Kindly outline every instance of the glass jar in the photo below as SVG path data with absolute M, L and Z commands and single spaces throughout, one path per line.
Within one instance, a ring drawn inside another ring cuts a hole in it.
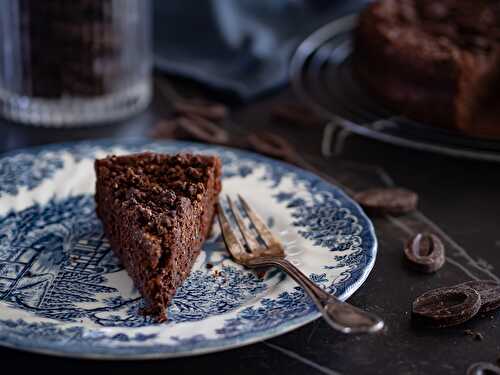
M 151 64 L 150 1 L 135 0 L 0 0 L 0 112 L 5 118 L 24 123 L 49 126 L 87 125 L 117 120 L 138 112 L 147 106 L 151 97 Z

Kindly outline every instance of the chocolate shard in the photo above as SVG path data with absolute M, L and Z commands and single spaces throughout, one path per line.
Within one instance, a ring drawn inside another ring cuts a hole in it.
M 226 119 L 229 113 L 228 108 L 224 105 L 220 103 L 210 101 L 201 99 L 186 99 L 182 100 L 177 100 L 173 102 L 174 111 L 179 115 L 200 117 L 209 120 L 217 122 L 221 122 Z
M 432 273 L 437 271 L 445 264 L 445 252 L 444 245 L 438 236 L 434 234 L 424 233 L 419 233 L 410 239 L 407 243 L 404 250 L 405 258 L 409 266 L 418 271 L 426 273 Z
M 492 280 L 472 280 L 474 281 L 465 282 L 458 285 L 464 286 L 471 287 L 479 293 L 481 297 L 481 307 L 479 312 L 483 313 L 498 309 L 500 306 L 500 283 L 496 281 Z
M 481 298 L 478 292 L 470 287 L 462 286 L 453 286 L 440 288 L 428 291 L 417 298 L 412 305 L 412 319 L 416 322 L 431 327 L 439 328 L 457 325 L 465 322 L 475 316 L 478 312 L 481 306 Z
M 374 188 L 359 192 L 354 195 L 354 199 L 370 214 L 375 216 L 388 214 L 397 216 L 406 214 L 416 210 L 418 202 L 418 195 L 414 192 L 406 189 L 398 188 Z
M 327 120 L 320 116 L 313 110 L 309 107 L 296 103 L 280 103 L 273 106 L 271 110 L 271 117 L 275 120 L 282 123 L 307 127 L 317 127 L 325 124 Z

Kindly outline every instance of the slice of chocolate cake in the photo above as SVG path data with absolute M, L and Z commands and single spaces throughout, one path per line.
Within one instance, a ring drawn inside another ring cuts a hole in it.
M 166 309 L 176 290 L 188 276 L 203 243 L 210 231 L 214 216 L 217 198 L 221 188 L 221 163 L 218 157 L 186 154 L 171 156 L 152 153 L 143 153 L 126 156 L 112 156 L 95 161 L 97 214 L 104 226 L 104 231 L 110 242 L 112 250 L 120 260 L 145 300 L 147 307 L 146 312 L 161 321 L 166 319 Z

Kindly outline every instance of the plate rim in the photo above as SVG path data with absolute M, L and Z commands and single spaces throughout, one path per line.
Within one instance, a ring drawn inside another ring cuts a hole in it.
M 372 246 L 366 249 L 367 255 L 372 257 L 363 269 L 359 277 L 338 297 L 345 301 L 362 286 L 370 274 L 375 264 L 378 251 L 378 241 L 373 223 L 356 201 L 351 198 L 339 187 L 327 181 L 318 175 L 288 163 L 252 152 L 235 148 L 202 143 L 173 140 L 158 140 L 145 137 L 128 137 L 126 138 L 111 138 L 85 139 L 74 141 L 25 147 L 5 152 L 0 154 L 0 160 L 7 157 L 11 157 L 21 154 L 36 154 L 37 152 L 62 150 L 84 145 L 108 147 L 117 147 L 159 145 L 177 145 L 181 147 L 194 147 L 198 146 L 229 151 L 266 163 L 280 165 L 306 178 L 318 180 L 336 192 L 343 200 L 354 208 L 356 216 L 364 221 L 366 225 L 366 232 L 371 236 Z M 277 326 L 258 333 L 248 332 L 233 338 L 210 339 L 206 341 L 213 345 L 203 347 L 177 351 L 166 351 L 135 354 L 119 352 L 113 352 L 111 348 L 110 352 L 78 352 L 64 349 L 64 347 L 46 348 L 36 345 L 30 346 L 16 340 L 12 342 L 0 341 L 0 346 L 12 349 L 67 358 L 79 358 L 101 360 L 148 360 L 174 358 L 195 356 L 234 349 L 264 341 L 290 332 L 315 320 L 321 316 L 319 310 L 302 316 L 287 320 Z

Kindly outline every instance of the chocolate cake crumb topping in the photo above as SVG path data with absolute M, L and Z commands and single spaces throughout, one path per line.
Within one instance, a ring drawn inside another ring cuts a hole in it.
M 181 154 L 173 156 L 149 153 L 127 156 L 112 156 L 96 161 L 95 168 L 97 177 L 96 190 L 97 214 L 103 223 L 105 233 L 109 239 L 112 249 L 121 261 L 148 305 L 147 311 L 161 320 L 165 319 L 166 309 L 176 290 L 187 276 L 210 230 L 214 215 L 217 198 L 221 188 L 221 164 L 218 157 L 187 154 Z

